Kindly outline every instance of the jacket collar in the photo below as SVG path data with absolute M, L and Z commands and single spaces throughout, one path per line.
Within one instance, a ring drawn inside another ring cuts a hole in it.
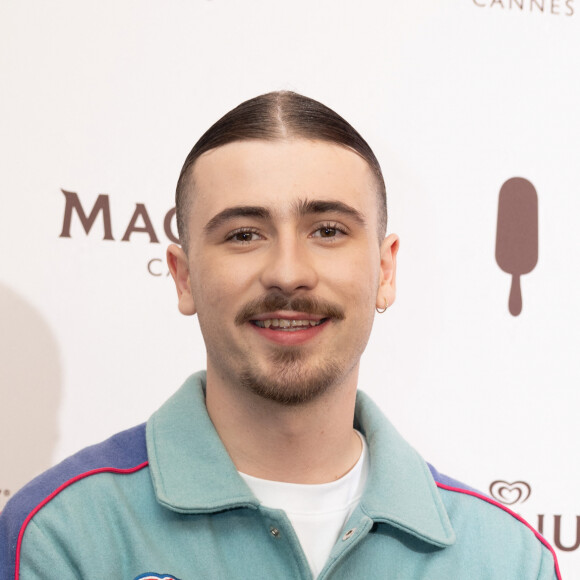
M 208 513 L 243 507 L 257 509 L 260 504 L 239 475 L 208 416 L 205 404 L 205 371 L 191 376 L 179 390 L 151 417 L 147 424 L 147 442 L 150 470 L 158 502 L 170 510 L 182 513 Z M 355 425 L 366 437 L 370 455 L 370 471 L 360 508 L 376 522 L 389 524 L 439 547 L 451 545 L 456 538 L 437 489 L 426 463 L 402 438 L 369 397 L 359 391 L 355 414 Z
M 370 452 L 370 469 L 366 486 L 361 503 L 362 510 L 376 522 L 389 524 L 439 547 L 451 546 L 455 540 L 455 534 L 437 488 L 427 464 L 417 452 L 405 441 L 370 398 L 364 392 L 358 391 L 355 413 L 355 425 L 365 436 Z

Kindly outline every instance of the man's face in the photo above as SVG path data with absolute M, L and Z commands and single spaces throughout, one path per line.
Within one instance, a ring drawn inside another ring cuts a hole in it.
M 312 400 L 334 385 L 356 383 L 359 361 L 371 331 L 375 308 L 394 301 L 395 258 L 398 242 L 396 236 L 390 236 L 380 245 L 377 240 L 377 199 L 375 179 L 366 162 L 351 150 L 323 142 L 300 139 L 285 141 L 240 141 L 209 151 L 196 161 L 191 179 L 195 192 L 188 223 L 190 244 L 187 256 L 175 245 L 169 249 L 168 258 L 178 289 L 180 309 L 185 314 L 197 313 L 207 349 L 208 377 L 236 388 L 246 388 L 263 397 L 290 405 Z

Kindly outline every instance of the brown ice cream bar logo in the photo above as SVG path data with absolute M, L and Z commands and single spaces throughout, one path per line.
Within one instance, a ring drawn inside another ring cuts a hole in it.
M 512 275 L 511 289 L 508 302 L 509 312 L 514 316 L 518 316 L 522 309 L 522 297 L 520 277 L 532 271 L 537 264 L 538 256 L 538 200 L 536 191 L 532 183 L 523 178 L 516 177 L 508 180 L 502 185 L 499 196 L 496 244 L 495 254 L 497 263 L 502 270 Z

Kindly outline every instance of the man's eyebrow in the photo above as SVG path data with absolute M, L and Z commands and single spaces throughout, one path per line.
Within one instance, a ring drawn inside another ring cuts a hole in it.
M 363 214 L 354 208 L 340 201 L 334 200 L 301 200 L 298 204 L 298 213 L 303 216 L 308 214 L 335 213 L 344 214 L 354 219 L 361 226 L 367 225 Z
M 234 206 L 223 210 L 210 219 L 204 228 L 204 231 L 207 235 L 228 221 L 240 217 L 251 217 L 263 219 L 268 219 L 270 216 L 270 212 L 266 208 L 259 206 Z

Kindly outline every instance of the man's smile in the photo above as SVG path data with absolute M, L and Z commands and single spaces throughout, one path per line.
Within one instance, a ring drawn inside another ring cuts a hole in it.
M 319 314 L 309 314 L 302 312 L 282 312 L 281 311 L 264 313 L 254 317 L 247 322 L 263 337 L 278 344 L 286 346 L 292 346 L 301 344 L 306 342 L 318 335 L 328 324 L 331 320 L 330 317 Z
M 302 331 L 319 326 L 329 319 L 328 316 L 324 316 L 320 314 L 311 314 L 303 312 L 282 311 L 270 312 L 253 317 L 249 322 L 257 327 L 262 328 L 269 329 L 273 331 L 280 331 L 291 332 Z
M 237 314 L 235 320 L 236 325 L 242 325 L 248 322 L 259 328 L 276 329 L 297 329 L 315 327 L 330 319 L 343 320 L 345 316 L 344 309 L 337 304 L 313 296 L 299 296 L 290 298 L 275 292 L 247 303 Z
M 270 318 L 263 320 L 254 320 L 250 322 L 261 328 L 270 328 L 273 330 L 293 331 L 302 330 L 311 327 L 317 326 L 328 319 L 324 318 L 318 321 L 314 320 L 294 319 L 290 320 L 282 318 Z

